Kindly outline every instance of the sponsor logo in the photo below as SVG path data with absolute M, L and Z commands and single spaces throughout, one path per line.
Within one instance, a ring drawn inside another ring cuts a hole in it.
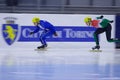
M 6 22 L 6 24 L 3 24 L 2 27 L 2 31 L 3 37 L 5 41 L 8 45 L 12 45 L 13 43 L 17 41 L 18 42 L 38 42 L 41 40 L 39 39 L 42 32 L 42 30 L 39 31 L 39 32 L 32 35 L 30 35 L 30 31 L 31 32 L 36 29 L 35 28 L 34 26 L 20 26 L 20 30 L 18 27 L 18 23 L 17 25 L 15 22 L 17 19 L 13 17 L 8 17 L 4 18 Z M 55 26 L 56 28 L 56 30 L 58 34 L 57 38 L 56 36 L 51 36 L 47 37 L 47 39 L 45 40 L 52 42 L 94 42 L 94 39 L 93 34 L 95 30 L 96 29 L 92 27 L 82 26 Z M 19 35 L 21 36 L 18 36 Z
M 18 30 L 19 32 L 18 28 L 18 24 L 15 24 L 15 22 L 16 18 L 12 17 L 7 17 L 3 19 L 7 20 L 6 21 L 6 24 L 3 24 L 2 27 L 2 31 L 3 37 L 6 42 L 8 45 L 12 45 L 15 41 L 18 34 Z
M 78 26 L 74 27 L 76 26 L 55 26 L 56 28 L 56 32 L 57 30 L 58 35 L 57 37 L 53 36 L 47 37 L 47 41 L 53 42 L 51 41 L 60 42 L 93 42 L 94 40 L 93 34 L 95 30 L 95 28 L 91 27 Z M 30 32 L 36 29 L 34 28 L 36 27 L 30 26 L 22 26 L 21 28 L 21 32 L 19 40 L 21 42 L 26 42 L 37 41 L 35 42 L 39 41 L 40 35 L 42 31 L 40 30 L 39 32 L 32 35 L 29 35 Z

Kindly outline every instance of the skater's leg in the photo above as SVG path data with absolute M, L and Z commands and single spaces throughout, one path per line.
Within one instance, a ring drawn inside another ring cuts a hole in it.
M 92 48 L 93 50 L 96 49 L 100 49 L 99 40 L 98 35 L 104 32 L 106 30 L 103 28 L 98 28 L 94 33 L 94 37 L 96 44 L 96 46 Z
M 47 45 L 46 40 L 47 34 L 50 32 L 46 32 L 45 34 L 45 32 L 41 34 L 40 39 L 42 45 Z
M 98 44 L 99 46 L 99 40 L 98 35 L 106 31 L 105 30 L 104 28 L 98 28 L 94 33 L 94 38 L 97 46 Z
M 112 28 L 110 24 L 108 24 L 106 28 L 106 37 L 108 42 L 112 42 L 114 40 L 112 39 L 111 38 L 111 32 Z
M 111 24 L 108 24 L 106 28 L 106 37 L 108 42 L 120 42 L 120 40 L 115 39 L 111 38 L 111 31 L 112 29 Z
M 40 36 L 40 38 L 39 38 L 42 45 L 37 47 L 38 49 L 47 47 L 47 46 L 46 42 L 45 37 L 46 32 L 44 31 L 43 31 Z
M 46 40 L 45 34 L 43 35 L 41 35 L 40 40 L 42 44 L 43 45 L 47 45 Z
M 40 40 L 42 44 L 42 47 L 47 47 L 46 37 L 51 36 L 53 33 L 50 31 L 46 31 L 48 32 L 43 32 L 40 37 Z
M 44 30 L 41 34 L 40 39 L 41 44 L 43 45 L 44 43 L 44 39 L 43 38 L 45 34 Z

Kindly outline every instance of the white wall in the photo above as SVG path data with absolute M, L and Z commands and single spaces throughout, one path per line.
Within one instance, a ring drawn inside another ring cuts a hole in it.
M 16 40 L 13 44 L 9 46 L 5 41 L 2 34 L 2 24 L 5 24 L 5 22 L 4 18 L 7 17 L 14 17 L 18 19 L 15 21 L 19 26 L 20 27 L 24 25 L 24 26 L 26 25 L 31 26 L 29 25 L 33 25 L 31 20 L 32 20 L 33 17 L 40 17 L 40 19 L 49 21 L 51 23 L 56 26 L 86 26 L 85 22 L 84 24 L 84 19 L 86 16 L 90 16 L 90 17 L 94 18 L 98 16 L 99 16 L 101 15 L 96 15 L 86 14 L 88 15 L 80 14 L 13 14 L 5 13 L 1 13 L 0 16 L 0 33 L 1 31 L 0 36 L 0 48 L 31 48 L 36 47 L 40 45 L 40 42 L 19 42 L 17 41 L 19 37 L 19 35 L 18 35 Z M 101 47 L 108 47 L 112 48 L 114 47 L 114 43 L 108 43 L 106 40 L 106 38 L 105 33 L 102 33 L 100 39 Z M 74 48 L 75 46 L 76 45 L 80 47 L 91 47 L 95 45 L 95 43 L 93 42 L 70 42 L 70 44 L 68 46 L 72 45 L 71 46 L 74 44 Z M 115 18 L 115 16 L 113 15 L 105 15 L 104 14 L 105 18 L 111 19 L 109 20 L 114 20 Z M 59 43 L 63 43 L 61 42 L 49 42 L 51 46 L 54 45 L 63 45 Z M 114 32 L 115 28 L 114 30 L 115 26 L 113 22 L 112 27 L 113 25 L 112 32 L 112 37 L 114 37 Z M 64 41 L 64 44 L 68 44 L 67 42 L 65 43 Z

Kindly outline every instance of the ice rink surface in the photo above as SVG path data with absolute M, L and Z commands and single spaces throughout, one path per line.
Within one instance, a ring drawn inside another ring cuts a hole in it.
M 67 44 L 67 48 L 64 44 L 55 46 L 50 44 L 48 48 L 48 49 L 40 51 L 35 51 L 34 48 L 21 48 L 16 47 L 14 48 L 1 48 L 0 51 L 0 80 L 120 80 L 120 50 L 115 50 L 117 49 L 106 47 L 108 48 L 102 48 L 102 52 L 90 52 L 90 47 L 82 47 L 74 45 Z M 36 47 L 36 45 L 32 45 L 35 47 Z

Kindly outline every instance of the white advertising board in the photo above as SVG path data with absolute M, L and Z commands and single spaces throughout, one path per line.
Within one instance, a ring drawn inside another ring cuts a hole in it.
M 40 42 L 38 41 L 29 41 L 29 37 L 27 40 L 28 41 L 19 41 L 20 38 L 22 33 L 24 32 L 22 31 L 26 31 L 22 29 L 21 31 L 21 27 L 26 26 L 33 26 L 32 19 L 34 17 L 38 17 L 42 20 L 45 20 L 49 22 L 55 26 L 62 27 L 64 28 L 66 26 L 73 27 L 77 28 L 76 27 L 82 28 L 80 27 L 89 27 L 85 24 L 84 19 L 84 18 L 88 16 L 92 18 L 93 19 L 94 19 L 99 16 L 101 15 L 83 14 L 20 14 L 10 13 L 12 14 L 8 13 L 0 13 L 0 33 L 1 31 L 0 35 L 0 39 L 1 43 L 0 44 L 0 48 L 14 48 L 18 47 L 19 48 L 31 48 L 36 47 L 40 45 Z M 68 28 L 67 31 L 65 28 L 64 32 L 66 30 L 67 36 L 69 36 L 71 34 L 70 38 L 71 37 L 72 37 L 72 41 L 65 41 L 63 40 L 62 42 L 56 41 L 58 42 L 54 41 L 50 42 L 48 40 L 48 42 L 51 46 L 56 44 L 57 45 L 61 45 L 61 43 L 66 43 L 66 44 L 70 43 L 69 45 L 70 47 L 70 44 L 74 44 L 80 47 L 91 47 L 95 45 L 95 42 L 83 41 L 78 41 L 77 39 L 77 42 L 73 40 L 76 38 L 76 37 L 78 33 L 82 36 L 82 33 L 78 32 L 73 32 L 73 34 L 69 32 Z M 9 39 L 5 37 L 9 34 L 7 33 L 5 33 L 5 31 L 3 27 L 4 27 L 3 24 L 7 24 L 7 21 L 11 21 L 11 24 L 13 20 L 14 24 L 17 24 L 17 34 L 15 36 L 17 37 L 12 41 L 14 42 L 9 45 L 6 39 Z M 114 43 L 109 43 L 107 42 L 105 33 L 104 33 L 100 35 L 100 45 L 104 47 L 113 47 Z M 115 22 L 115 15 L 104 15 L 104 17 L 110 20 L 114 20 Z M 112 37 L 114 37 L 115 23 L 116 22 L 112 23 Z M 93 34 L 89 35 L 91 34 L 86 34 L 87 36 L 91 36 Z M 79 38 L 78 36 L 77 38 Z M 66 46 L 67 48 L 67 45 Z

